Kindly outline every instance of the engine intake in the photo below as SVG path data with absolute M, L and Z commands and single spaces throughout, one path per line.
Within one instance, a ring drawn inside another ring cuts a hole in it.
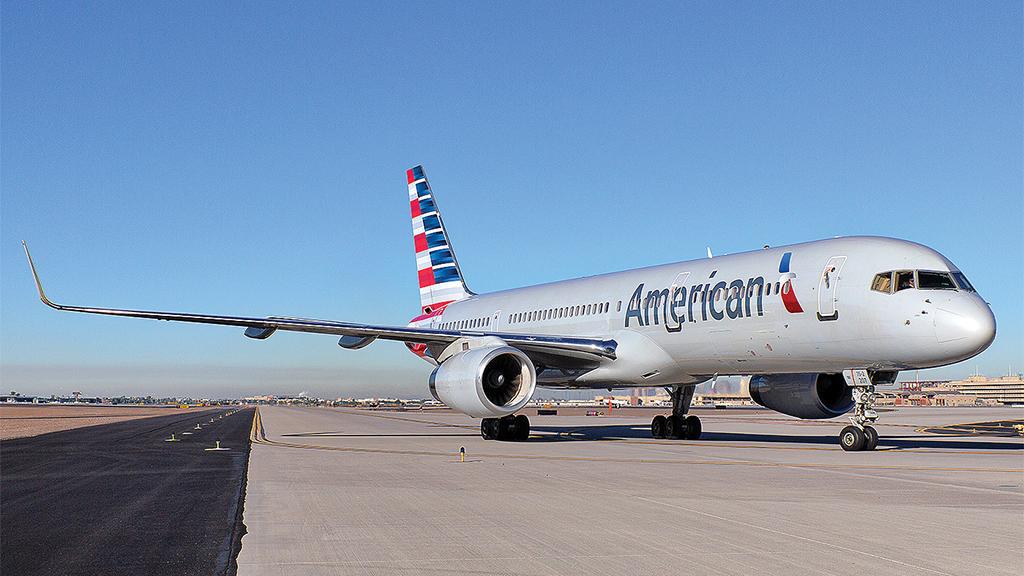
M 521 350 L 505 345 L 492 345 L 473 349 L 453 355 L 436 368 L 430 378 L 430 389 L 434 398 L 455 410 L 474 417 L 499 417 L 514 413 L 525 405 L 532 396 L 536 387 L 536 372 L 532 362 Z
M 749 392 L 751 399 L 760 405 L 784 414 L 804 419 L 825 419 L 840 416 L 853 408 L 854 404 L 851 391 L 841 374 L 811 374 L 800 374 L 757 375 L 751 378 Z

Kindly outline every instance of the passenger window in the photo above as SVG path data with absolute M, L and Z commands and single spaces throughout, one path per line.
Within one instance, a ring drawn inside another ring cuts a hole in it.
M 896 292 L 906 289 L 911 289 L 915 288 L 914 271 L 901 271 L 896 273 Z
M 944 290 L 946 289 L 955 290 L 956 287 L 950 275 L 944 272 L 928 271 L 917 271 L 918 281 L 918 285 L 920 289 Z
M 892 281 L 892 272 L 884 272 L 876 275 L 872 283 L 871 290 L 887 293 L 891 293 Z

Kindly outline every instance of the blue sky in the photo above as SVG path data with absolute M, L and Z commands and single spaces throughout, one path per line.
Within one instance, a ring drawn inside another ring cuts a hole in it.
M 402 325 L 417 312 L 417 292 L 403 170 L 425 164 L 469 284 L 479 292 L 703 256 L 707 244 L 719 254 L 838 235 L 879 234 L 911 239 L 937 248 L 962 268 L 995 309 L 1000 329 L 995 345 L 973 361 L 921 374 L 921 378 L 1023 369 L 1022 14 L 1019 2 L 967 3 L 556 3 L 110 3 L 12 2 L 2 4 L 0 371 L 4 387 L 26 392 L 234 394 L 254 392 L 425 396 L 429 367 L 397 343 L 378 343 L 359 352 L 341 350 L 331 337 L 291 334 L 253 342 L 234 329 L 58 314 L 36 301 L 18 241 L 28 239 L 52 298 L 73 303 L 247 315 L 278 314 Z

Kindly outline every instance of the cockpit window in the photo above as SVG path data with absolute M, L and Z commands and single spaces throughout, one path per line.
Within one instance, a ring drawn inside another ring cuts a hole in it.
M 896 292 L 906 289 L 911 289 L 915 288 L 914 271 L 900 271 L 896 273 Z
M 892 285 L 892 271 L 877 274 L 872 283 L 871 289 L 879 292 L 890 293 Z
M 960 289 L 970 292 L 977 292 L 973 286 L 962 272 L 956 271 L 951 272 L 951 273 Z
M 936 290 L 943 289 L 955 290 L 956 286 L 952 278 L 948 273 L 942 272 L 922 270 L 918 272 L 918 284 L 920 289 Z

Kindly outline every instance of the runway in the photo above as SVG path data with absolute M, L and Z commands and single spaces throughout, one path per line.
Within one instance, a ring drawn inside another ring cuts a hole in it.
M 959 435 L 928 433 L 929 429 L 974 423 L 1020 420 L 1024 411 L 1009 409 L 902 409 L 882 414 L 878 452 L 845 453 L 836 444 L 842 421 L 802 422 L 760 410 L 695 410 L 705 425 L 700 441 L 653 440 L 648 433 L 651 412 L 627 411 L 620 416 L 531 416 L 534 433 L 526 443 L 482 441 L 476 421 L 448 411 L 390 412 L 324 408 L 262 407 L 250 430 L 253 440 L 244 513 L 246 530 L 238 560 L 239 574 L 286 576 L 294 574 L 750 574 L 1019 574 L 1024 564 L 1024 438 L 983 434 L 985 426 L 963 428 Z M 459 448 L 466 447 L 466 462 L 459 462 Z
M 177 411 L 172 414 L 58 432 L 0 442 L 2 504 L 0 510 L 3 552 L 0 556 L 0 573 L 13 575 L 226 574 L 237 547 L 240 505 L 243 490 L 253 409 L 234 410 L 220 409 Z M 206 451 L 219 439 L 228 451 Z M 173 432 L 180 441 L 164 442 Z

